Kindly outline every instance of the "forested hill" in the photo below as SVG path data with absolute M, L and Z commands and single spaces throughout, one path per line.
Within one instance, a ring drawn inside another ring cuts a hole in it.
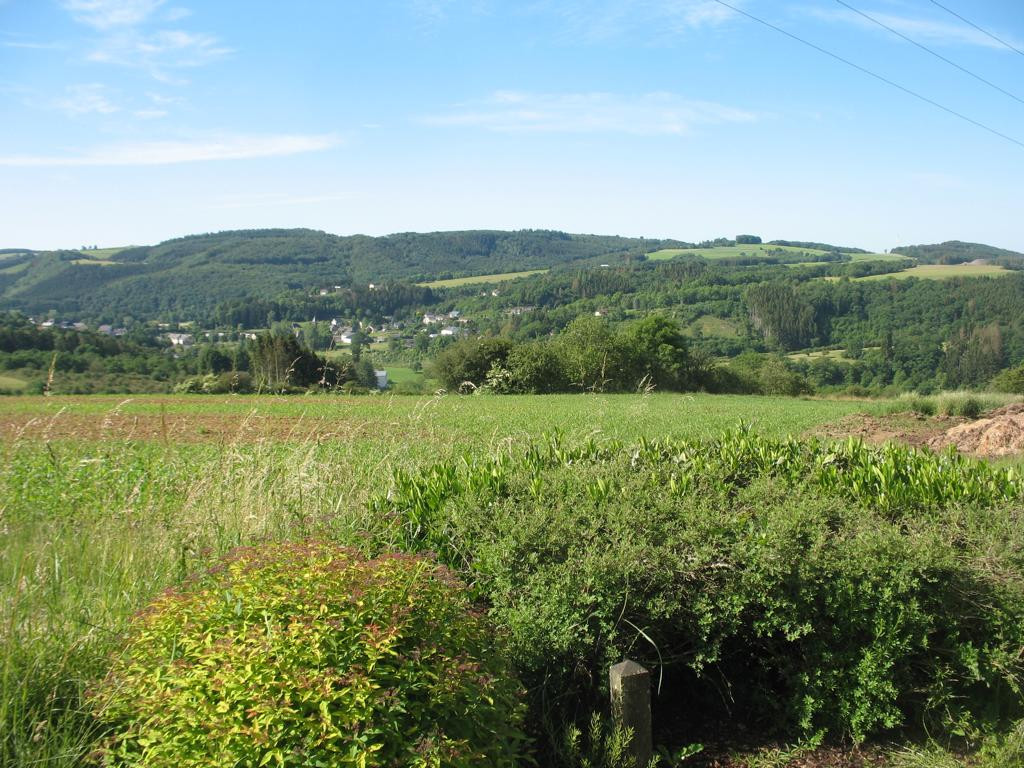
M 222 302 L 257 297 L 271 297 L 289 291 L 390 282 L 424 280 L 557 267 L 569 263 L 622 263 L 648 250 L 686 246 L 678 241 L 570 234 L 543 230 L 409 233 L 381 237 L 332 235 L 321 231 L 272 229 L 221 232 L 177 238 L 154 246 L 98 251 L 0 252 L 0 309 L 17 309 L 31 314 L 53 310 L 65 315 L 86 317 L 105 316 L 145 318 L 160 315 L 192 316 L 207 313 Z
M 988 245 L 954 240 L 938 244 L 905 246 L 893 248 L 891 252 L 916 259 L 919 263 L 942 264 L 956 264 L 981 260 L 996 264 L 1009 265 L 1018 265 L 1024 262 L 1024 254 Z

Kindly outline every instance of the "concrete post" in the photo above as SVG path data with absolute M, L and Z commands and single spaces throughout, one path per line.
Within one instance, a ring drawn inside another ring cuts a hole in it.
M 632 730 L 630 749 L 636 768 L 647 768 L 652 756 L 652 733 L 650 681 L 650 672 L 635 662 L 628 659 L 611 667 L 609 673 L 612 718 L 615 724 Z

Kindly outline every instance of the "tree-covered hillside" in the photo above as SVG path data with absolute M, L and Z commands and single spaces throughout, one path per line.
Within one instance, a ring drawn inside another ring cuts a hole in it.
M 675 241 L 650 241 L 612 236 L 576 235 L 541 230 L 408 233 L 377 237 L 359 236 L 341 237 L 317 231 L 301 230 L 250 230 L 188 236 L 152 246 L 123 249 L 107 259 L 89 258 L 89 252 L 69 251 L 12 254 L 0 263 L 0 308 L 35 313 L 51 311 L 83 318 L 114 318 L 161 319 L 205 317 L 223 302 L 275 297 L 286 291 L 304 291 L 398 281 L 415 282 L 421 280 L 556 267 L 571 262 L 618 262 L 642 255 L 643 250 L 684 245 Z
M 939 244 L 905 246 L 892 249 L 892 253 L 904 255 L 915 259 L 921 263 L 944 264 L 954 264 L 982 260 L 1004 265 L 1024 265 L 1024 254 L 983 244 L 958 241 L 947 241 Z

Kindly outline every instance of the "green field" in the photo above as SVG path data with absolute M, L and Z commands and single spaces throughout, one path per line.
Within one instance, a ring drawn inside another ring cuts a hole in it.
M 81 259 L 76 259 L 71 261 L 72 264 L 79 265 L 86 265 L 107 266 L 119 263 L 108 259 L 92 258 L 83 258 Z
M 941 280 L 968 277 L 981 277 L 1004 276 L 1013 272 L 996 265 L 982 264 L 978 265 L 970 264 L 958 264 L 956 265 L 920 265 L 895 273 L 871 275 L 855 279 L 862 280 L 905 279 L 913 277 L 923 279 Z
M 761 256 L 767 251 L 783 250 L 792 253 L 802 253 L 819 255 L 827 252 L 821 250 L 788 246 L 777 246 L 762 244 L 749 244 L 751 245 L 723 246 L 708 248 L 680 249 L 663 249 L 646 254 L 649 260 L 668 260 L 683 255 L 698 256 L 710 260 L 729 258 L 740 258 L 744 256 Z
M 134 246 L 122 246 L 120 247 L 114 247 L 100 248 L 93 250 L 84 250 L 80 251 L 86 260 L 99 261 L 107 260 L 124 250 Z
M 816 249 L 791 246 L 775 246 L 764 244 L 754 244 L 750 245 L 724 246 L 711 248 L 679 249 L 663 249 L 646 254 L 649 260 L 669 260 L 683 255 L 698 256 L 710 260 L 729 258 L 740 258 L 744 256 L 757 256 L 769 251 L 780 249 L 792 253 L 803 253 L 815 255 L 823 255 L 828 252 Z M 868 261 L 899 260 L 906 257 L 895 254 L 874 253 L 872 254 L 848 254 L 853 262 Z M 821 263 L 811 261 L 790 265 L 795 266 Z
M 5 375 L 0 375 L 0 390 L 20 390 L 25 388 L 29 384 L 22 379 Z
M 908 258 L 900 254 L 872 253 L 866 254 L 850 254 L 852 262 L 875 261 L 887 261 L 900 260 Z
M 517 272 L 502 273 L 437 280 L 417 284 L 425 287 L 438 288 L 458 287 L 464 285 L 505 282 L 548 272 L 548 269 L 536 269 Z
M 730 338 L 741 336 L 742 331 L 734 321 L 709 315 L 704 315 L 699 318 L 690 325 L 690 332 L 693 333 L 698 330 L 705 336 L 714 336 Z

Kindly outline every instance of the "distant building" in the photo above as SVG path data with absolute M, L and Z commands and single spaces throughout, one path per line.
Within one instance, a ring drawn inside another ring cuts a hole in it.
M 377 388 L 382 390 L 387 388 L 389 383 L 387 371 L 385 370 L 374 370 L 374 376 L 375 374 Z
M 459 335 L 461 333 L 462 329 L 452 326 L 446 326 L 441 329 L 440 334 L 442 336 L 447 336 L 451 337 Z
M 168 333 L 166 335 L 172 346 L 188 347 L 194 345 L 194 338 L 192 334 L 178 333 Z

